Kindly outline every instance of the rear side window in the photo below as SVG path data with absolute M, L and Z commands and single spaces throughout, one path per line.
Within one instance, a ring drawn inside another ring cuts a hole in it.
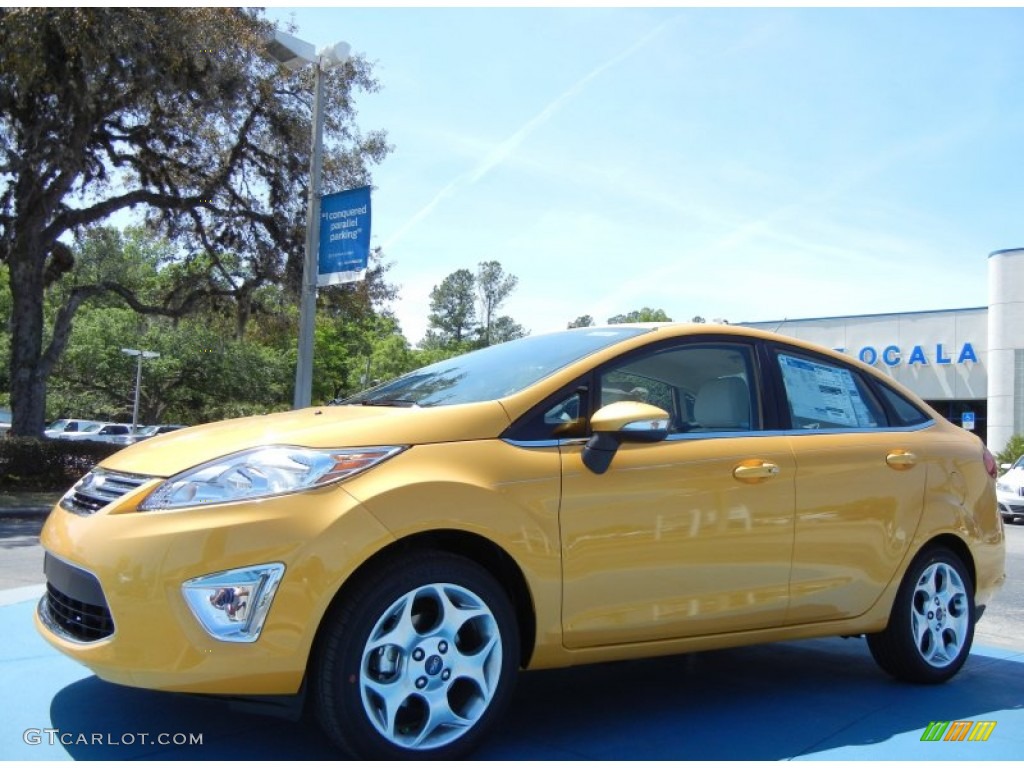
M 789 410 L 791 425 L 794 429 L 821 430 L 873 428 L 888 425 L 884 410 L 856 372 L 840 365 L 818 359 L 787 353 L 779 353 L 778 359 Z
M 920 410 L 917 406 L 900 394 L 883 385 L 878 386 L 884 400 L 894 413 L 900 425 L 905 426 L 911 426 L 921 424 L 931 420 L 930 416 Z

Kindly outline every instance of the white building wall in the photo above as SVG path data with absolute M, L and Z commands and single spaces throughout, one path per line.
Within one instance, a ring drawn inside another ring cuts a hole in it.
M 840 350 L 873 366 L 902 383 L 924 399 L 937 400 L 984 399 L 989 388 L 987 360 L 989 324 L 987 307 L 954 310 L 750 323 L 744 325 L 773 331 Z M 1024 313 L 1024 302 L 1019 310 Z
M 995 251 L 988 258 L 989 307 L 966 309 L 746 323 L 750 326 L 773 331 L 840 350 L 876 367 L 927 400 L 987 400 L 987 445 L 995 452 L 1001 451 L 1013 434 L 1024 434 L 1024 248 Z
M 1011 436 L 1024 431 L 1024 414 L 1020 414 L 1024 401 L 1024 370 L 1019 370 L 1024 364 L 1024 249 L 1012 249 L 993 252 L 988 259 L 989 299 L 988 333 L 989 337 L 988 444 L 993 451 L 1001 451 Z

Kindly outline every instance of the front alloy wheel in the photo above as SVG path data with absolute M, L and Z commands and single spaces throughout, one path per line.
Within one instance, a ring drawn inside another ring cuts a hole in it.
M 446 553 L 420 555 L 413 563 L 396 562 L 358 589 L 335 614 L 325 636 L 316 678 L 318 711 L 323 728 L 346 751 L 358 757 L 451 759 L 468 753 L 508 699 L 519 653 L 515 619 L 506 594 L 489 573 L 472 562 Z
M 888 626 L 883 632 L 868 637 L 869 648 L 878 664 L 893 676 L 913 682 L 932 683 L 943 682 L 957 673 L 965 661 L 972 644 L 975 619 L 973 588 L 969 573 L 958 556 L 944 548 L 936 548 L 923 553 L 911 565 L 897 594 Z

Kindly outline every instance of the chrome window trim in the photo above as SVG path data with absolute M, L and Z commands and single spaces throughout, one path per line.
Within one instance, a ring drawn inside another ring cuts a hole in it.
M 814 429 L 760 430 L 705 432 L 689 432 L 670 434 L 663 442 L 695 441 L 707 439 L 777 437 L 783 436 L 798 437 L 813 435 L 873 434 L 886 433 L 911 433 L 924 430 L 935 425 L 934 419 L 920 424 L 906 426 Z M 545 439 L 537 440 L 516 440 L 508 438 L 501 438 L 503 442 L 516 447 L 527 449 L 582 445 L 587 442 L 587 438 Z M 659 443 L 648 443 L 648 445 L 656 445 Z
M 875 434 L 884 433 L 909 433 L 919 431 L 935 425 L 934 419 L 920 424 L 907 426 L 812 429 L 802 429 L 743 431 L 693 432 L 670 434 L 666 441 L 697 440 L 705 438 L 752 437 L 804 436 L 813 435 Z
M 515 447 L 524 447 L 524 449 L 532 449 L 532 447 L 557 447 L 560 445 L 571 445 L 577 443 L 582 444 L 586 442 L 586 438 L 580 437 L 572 437 L 562 440 L 557 439 L 535 440 L 514 440 L 510 437 L 502 437 L 502 442 L 505 442 Z

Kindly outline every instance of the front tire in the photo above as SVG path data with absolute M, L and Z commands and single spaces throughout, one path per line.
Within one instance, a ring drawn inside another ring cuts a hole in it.
M 958 556 L 944 547 L 936 547 L 923 551 L 911 564 L 897 593 L 887 629 L 867 637 L 869 648 L 879 666 L 894 677 L 911 682 L 931 684 L 944 682 L 954 676 L 966 661 L 973 641 L 975 618 L 974 590 L 969 571 Z
M 490 573 L 474 562 L 460 556 L 434 552 L 393 559 L 376 572 L 361 580 L 327 619 L 313 672 L 315 712 L 325 733 L 350 756 L 363 759 L 457 759 L 472 751 L 509 702 L 520 653 L 517 623 L 508 595 Z

